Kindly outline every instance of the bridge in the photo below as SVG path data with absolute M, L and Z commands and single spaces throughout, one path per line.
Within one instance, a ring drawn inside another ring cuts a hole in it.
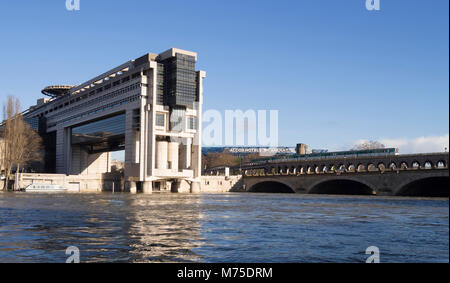
M 294 193 L 325 194 L 374 195 L 414 196 L 449 197 L 449 171 L 448 167 L 449 153 L 431 153 L 428 154 L 390 155 L 378 156 L 300 159 L 296 160 L 289 159 L 250 163 L 230 168 L 231 174 L 243 174 L 243 190 L 250 192 Z M 218 168 L 208 171 L 208 174 L 220 174 L 222 169 Z

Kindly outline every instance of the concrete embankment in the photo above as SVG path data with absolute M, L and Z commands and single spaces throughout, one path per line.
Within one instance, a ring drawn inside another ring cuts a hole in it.
M 49 174 L 21 173 L 23 174 L 16 174 L 14 188 L 16 190 L 25 188 L 33 183 L 46 184 L 53 184 L 62 186 L 73 192 L 94 192 L 111 191 L 114 189 L 121 192 L 122 184 L 121 176 L 119 174 L 109 173 L 101 174 L 79 175 Z
M 46 184 L 54 184 L 63 186 L 72 192 L 95 192 L 116 191 L 114 192 L 126 191 L 134 193 L 139 191 L 136 187 L 131 190 L 125 188 L 123 179 L 120 175 L 116 175 L 112 173 L 102 174 L 80 175 L 48 174 L 23 173 L 21 174 L 16 174 L 14 188 L 16 190 L 25 188 L 33 183 Z M 156 191 L 154 188 L 152 192 L 157 192 L 200 193 L 212 193 L 235 192 L 242 191 L 242 187 L 243 183 L 242 176 L 202 176 L 199 182 L 194 183 L 183 180 L 177 182 L 176 186 L 173 185 L 174 181 L 163 181 Z

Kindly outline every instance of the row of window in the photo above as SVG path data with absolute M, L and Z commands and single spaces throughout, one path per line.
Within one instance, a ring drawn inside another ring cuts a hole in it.
M 48 128 L 56 126 L 58 124 L 64 123 L 95 114 L 101 112 L 105 111 L 124 104 L 128 104 L 129 103 L 137 100 L 140 99 L 140 94 L 136 94 L 134 95 L 118 101 L 107 104 L 97 108 L 72 117 L 49 124 L 48 123 Z
M 197 128 L 197 118 L 193 116 L 185 116 L 185 112 L 177 109 L 177 110 L 172 111 L 172 114 L 170 120 L 170 126 L 171 130 L 176 131 L 183 131 L 185 126 L 185 119 L 187 119 L 187 121 L 186 126 L 187 130 L 196 130 Z M 166 123 L 166 114 L 164 113 L 156 113 L 155 121 L 155 125 L 159 127 L 164 127 L 165 129 Z
M 99 88 L 95 90 L 90 91 L 89 94 L 87 94 L 77 97 L 75 97 L 69 101 L 62 102 L 61 104 L 57 105 L 53 108 L 46 111 L 38 114 L 38 116 L 43 116 L 53 112 L 64 107 L 69 106 L 69 105 L 80 101 L 94 95 L 102 92 L 102 91 L 110 89 L 112 87 L 117 86 L 122 83 L 124 83 L 130 81 L 130 78 L 135 79 L 141 76 L 141 72 L 137 72 L 129 76 L 125 77 L 121 79 L 119 79 L 111 83 Z M 65 113 L 69 112 L 73 110 L 73 108 L 72 108 L 67 111 L 60 113 Z M 90 86 L 94 86 L 96 85 L 92 85 Z M 92 102 L 87 102 L 90 103 Z
M 103 101 L 109 99 L 116 97 L 133 90 L 137 89 L 141 87 L 141 83 L 136 83 L 112 92 L 85 102 L 83 103 L 63 111 L 62 111 L 55 115 L 48 118 L 54 118 L 65 115 L 66 114 L 76 110 L 78 108 L 82 108 L 90 106 Z

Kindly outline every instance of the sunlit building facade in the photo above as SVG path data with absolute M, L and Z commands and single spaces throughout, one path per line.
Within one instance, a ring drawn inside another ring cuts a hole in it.
M 111 152 L 125 150 L 125 183 L 132 188 L 138 187 L 145 191 L 157 190 L 168 181 L 175 186 L 188 185 L 195 189 L 200 181 L 201 169 L 201 120 L 203 93 L 202 81 L 206 73 L 195 69 L 197 53 L 173 48 L 159 54 L 148 54 L 127 62 L 77 86 L 55 86 L 44 88 L 43 93 L 53 97 L 49 100 L 39 100 L 37 105 L 30 108 L 24 115 L 25 120 L 43 136 L 46 151 L 45 158 L 46 173 L 56 173 L 72 175 L 87 175 L 107 173 L 111 167 Z

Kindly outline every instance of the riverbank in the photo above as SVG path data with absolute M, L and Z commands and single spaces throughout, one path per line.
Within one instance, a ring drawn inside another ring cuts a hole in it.
M 16 190 L 22 189 L 34 183 L 45 184 L 53 184 L 62 186 L 68 189 L 69 192 L 103 192 L 108 191 L 137 193 L 139 191 L 136 187 L 128 189 L 121 175 L 112 173 L 101 174 L 79 175 L 51 174 L 43 174 L 23 173 L 14 175 L 15 182 L 13 188 Z M 243 184 L 241 176 L 201 176 L 198 188 L 194 193 L 220 193 L 234 191 L 241 191 Z M 176 192 L 183 193 L 192 192 L 191 184 L 187 181 L 182 180 L 177 187 Z M 172 181 L 162 181 L 157 191 L 170 191 L 175 192 L 172 188 Z

